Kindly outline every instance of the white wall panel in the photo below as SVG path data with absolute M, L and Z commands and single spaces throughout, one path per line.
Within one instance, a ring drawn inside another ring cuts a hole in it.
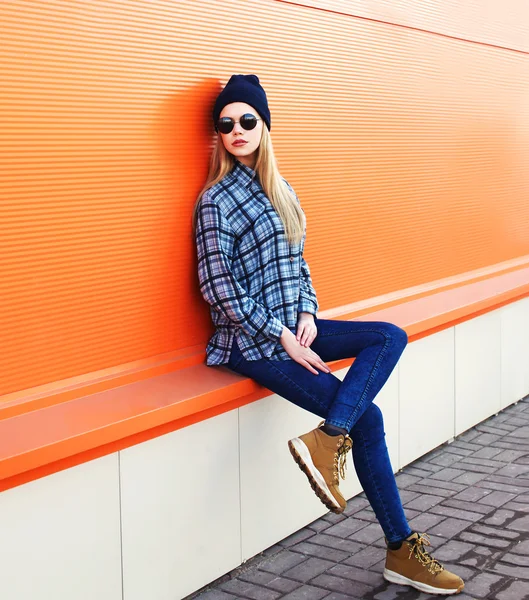
M 184 597 L 239 565 L 241 561 L 240 542 L 239 468 L 238 451 L 238 414 L 235 410 L 121 451 L 124 600 L 173 600 Z
M 122 600 L 121 574 L 118 457 L 112 454 L 0 493 L 0 599 L 9 600 Z
M 400 467 L 403 467 L 454 436 L 454 328 L 449 328 L 409 344 L 399 362 L 400 384 L 400 431 L 399 435 L 400 447 Z
M 529 394 L 529 298 L 525 298 L 517 302 L 505 306 L 500 309 L 501 330 L 501 408 L 504 408 Z
M 305 475 L 298 467 L 291 455 L 287 444 L 288 440 L 314 429 L 322 419 L 275 394 L 272 395 L 240 408 L 241 511 L 242 547 L 243 560 L 247 559 L 308 524 L 329 511 L 314 493 Z
M 496 310 L 456 325 L 455 330 L 455 434 L 458 435 L 478 423 L 500 410 L 501 400 L 501 324 L 500 311 Z

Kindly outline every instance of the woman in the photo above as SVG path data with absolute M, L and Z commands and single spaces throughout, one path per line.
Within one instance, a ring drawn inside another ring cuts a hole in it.
M 317 428 L 288 442 L 291 453 L 321 501 L 333 512 L 342 513 L 347 504 L 339 489 L 339 477 L 344 478 L 347 452 L 352 448 L 353 461 L 361 484 L 385 535 L 387 554 L 384 576 L 390 582 L 412 586 L 424 592 L 447 595 L 459 593 L 465 585 L 459 577 L 449 572 L 424 549 L 429 543 L 426 535 L 411 531 L 404 513 L 387 450 L 381 410 L 372 402 L 393 370 L 408 341 L 405 331 L 390 323 L 317 319 L 318 304 L 309 268 L 303 257 L 305 237 L 305 216 L 294 190 L 279 173 L 270 138 L 271 118 L 266 95 L 256 75 L 233 75 L 217 98 L 213 110 L 213 121 L 218 134 L 207 181 L 198 198 L 194 211 L 200 291 L 207 302 L 216 331 L 206 347 L 206 365 L 221 365 L 250 378 L 297 405 L 324 418 Z M 333 374 L 325 362 L 357 357 L 342 382 Z

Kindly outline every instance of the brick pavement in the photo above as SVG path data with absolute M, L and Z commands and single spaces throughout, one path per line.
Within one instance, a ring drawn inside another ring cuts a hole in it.
M 462 600 L 529 600 L 529 396 L 524 399 L 415 461 L 396 475 L 406 513 L 412 528 L 430 534 L 432 555 L 465 579 L 465 591 L 456 597 Z M 291 600 L 421 600 L 440 597 L 422 593 L 410 588 L 387 583 L 382 577 L 385 555 L 384 535 L 363 493 L 349 500 L 345 513 L 338 515 L 329 513 L 188 598 L 196 600 L 232 600 L 236 598 L 252 600 L 276 600 L 280 598 Z

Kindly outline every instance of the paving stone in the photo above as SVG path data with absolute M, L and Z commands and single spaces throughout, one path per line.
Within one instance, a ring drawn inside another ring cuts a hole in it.
M 469 442 L 476 439 L 481 434 L 475 428 L 471 428 L 458 436 L 457 439 L 459 441 Z
M 497 562 L 493 567 L 494 571 L 508 576 L 526 580 L 529 580 L 529 568 L 526 566 L 517 566 L 509 565 L 501 562 Z
M 442 467 L 450 467 L 454 463 L 461 459 L 458 456 L 458 455 L 446 453 L 443 453 L 438 456 L 431 459 L 429 462 Z
M 507 510 L 511 510 L 518 513 L 528 513 L 529 515 L 529 504 L 516 502 L 512 501 L 514 502 L 509 502 L 504 505 L 503 504 L 503 508 Z
M 525 443 L 529 438 L 529 426 L 525 426 L 521 427 L 518 427 L 508 434 L 510 438 L 511 437 L 516 438 L 521 438 Z
M 478 533 L 485 535 L 502 538 L 513 540 L 517 539 L 520 535 L 520 533 L 503 528 L 497 528 L 491 527 L 484 525 L 476 524 L 472 527 L 472 531 Z
M 436 473 L 431 474 L 429 478 L 439 480 L 446 481 L 450 481 L 461 475 L 462 475 L 466 472 L 462 470 L 449 467 L 440 470 Z
M 482 498 L 492 493 L 494 493 L 489 490 L 475 487 L 470 487 L 460 492 L 452 497 L 457 500 L 473 502 L 479 501 Z
M 529 557 L 529 539 L 521 541 L 510 550 L 513 552 L 519 554 L 524 555 Z
M 498 588 L 504 583 L 505 579 L 504 577 L 490 573 L 479 573 L 469 581 L 465 583 L 465 587 L 464 592 L 474 598 L 489 598 L 493 588 Z
M 371 544 L 378 540 L 384 539 L 384 534 L 382 529 L 378 522 L 376 523 L 371 523 L 366 527 L 359 531 L 354 534 L 354 541 L 356 541 L 365 544 Z
M 341 577 L 336 577 L 325 573 L 315 578 L 312 582 L 313 585 L 321 587 L 330 591 L 333 591 L 345 594 L 353 595 L 359 598 L 363 598 L 373 590 L 365 584 L 358 582 L 352 582 Z
M 218 589 L 213 589 L 204 592 L 196 596 L 194 596 L 194 600 L 233 600 L 238 597 Z
M 406 503 L 405 507 L 421 511 L 425 511 L 444 500 L 444 497 L 435 495 L 424 494 L 419 496 L 410 502 Z
M 468 472 L 453 479 L 454 483 L 460 483 L 466 485 L 472 485 L 484 479 L 489 475 L 479 472 Z
M 476 457 L 476 453 L 469 457 L 462 458 L 459 462 L 460 468 L 464 468 L 463 465 L 472 465 L 484 467 L 488 470 L 482 472 L 493 472 L 505 466 L 504 462 L 499 461 L 487 458 Z M 484 448 L 490 450 L 494 450 L 494 448 Z M 501 452 L 501 449 L 495 449 L 498 450 Z
M 505 466 L 495 473 L 500 476 L 517 477 L 529 473 L 529 464 L 526 465 L 522 464 L 517 464 L 513 463 Z
M 290 547 L 315 535 L 314 531 L 309 529 L 305 528 L 298 531 L 277 543 L 280 545 L 284 547 Z
M 513 517 L 516 515 L 513 511 L 502 509 L 498 509 L 491 515 L 486 519 L 483 522 L 488 525 L 494 525 L 498 526 L 504 524 Z
M 420 496 L 421 495 L 420 493 L 411 491 L 406 489 L 407 490 L 399 490 L 399 495 L 401 499 L 402 504 L 405 504 L 410 501 Z
M 521 493 L 529 492 L 529 480 L 527 480 L 525 475 L 521 475 L 517 477 L 511 477 L 495 474 L 493 474 L 488 477 L 488 481 L 491 482 L 501 483 L 507 485 L 516 486 L 520 486 L 523 488 L 527 488 Z
M 332 524 L 334 524 L 342 521 L 348 518 L 344 513 L 336 514 L 338 513 L 329 512 L 323 516 L 322 519 Z
M 442 505 L 444 506 L 461 509 L 462 510 L 467 510 L 484 515 L 490 514 L 495 510 L 494 507 L 482 504 L 475 502 L 468 502 L 456 499 L 456 497 L 451 498 L 447 498 L 443 500 Z
M 321 545 L 346 552 L 351 555 L 363 550 L 366 546 L 353 540 L 341 539 L 331 536 L 329 536 L 324 533 L 312 538 L 311 543 Z
M 445 569 L 454 573 L 458 575 L 465 581 L 469 580 L 476 574 L 475 570 L 471 568 L 466 566 L 462 566 L 461 564 L 456 564 L 448 562 L 444 562 L 443 565 Z M 431 600 L 431 596 L 427 596 L 430 600 Z
M 318 575 L 326 571 L 334 565 L 334 563 L 320 558 L 312 557 L 288 570 L 283 572 L 283 576 L 306 583 Z
M 488 459 L 496 457 L 504 452 L 502 449 L 491 447 L 485 447 L 480 450 L 476 451 L 472 456 L 474 458 L 486 458 Z M 504 462 L 510 462 L 509 460 Z M 495 460 L 500 460 L 499 458 Z
M 409 521 L 409 525 L 412 530 L 422 532 L 426 532 L 446 518 L 442 516 L 425 513 L 420 515 Z
M 230 593 L 232 593 L 238 596 L 240 595 L 253 600 L 275 600 L 282 596 L 281 592 L 276 591 L 256 585 L 255 584 L 237 579 L 233 579 L 220 585 L 221 589 Z
M 447 538 L 451 538 L 453 537 L 465 529 L 471 526 L 471 522 L 465 521 L 459 519 L 453 518 L 448 518 L 443 521 L 429 530 L 431 533 Z
M 515 554 L 510 553 L 506 553 L 501 557 L 501 561 L 507 563 L 515 565 L 523 566 L 529 569 L 529 562 L 527 561 L 527 557 Z
M 420 478 L 425 478 L 433 474 L 431 471 L 417 468 L 412 466 L 407 466 L 406 469 L 406 474 L 416 476 Z
M 238 579 L 266 587 L 268 587 L 279 592 L 288 593 L 300 587 L 301 583 L 284 578 L 279 577 L 274 574 L 258 570 L 249 570 L 238 575 Z
M 357 597 L 350 595 L 343 594 L 334 592 L 329 595 L 325 597 L 325 600 L 359 600 Z
M 483 490 L 489 493 L 482 498 L 476 501 L 480 503 L 496 507 L 500 507 L 514 498 L 516 498 L 516 494 L 510 493 L 509 492 L 495 491 L 490 492 L 487 490 Z
M 304 585 L 296 590 L 282 597 L 283 599 L 294 600 L 319 600 L 323 598 L 328 595 L 328 591 L 324 590 L 308 585 Z
M 417 482 L 422 478 L 400 472 L 395 477 L 397 484 L 398 489 L 404 489 Z
M 520 581 L 512 581 L 510 585 L 499 592 L 496 596 L 496 600 L 527 600 L 529 597 L 527 590 L 527 583 Z
M 384 549 L 372 546 L 370 546 L 348 558 L 343 564 L 346 564 L 363 568 L 368 568 L 372 565 L 386 558 L 386 552 Z
M 428 461 L 428 460 L 420 459 L 411 464 L 417 468 L 428 471 L 432 472 L 436 472 L 442 469 L 443 467 L 449 465 L 439 465 Z
M 520 518 L 513 521 L 507 525 L 507 528 L 516 530 L 517 531 L 529 532 L 529 515 Z
M 355 517 L 369 522 L 378 522 L 374 513 L 372 509 L 370 507 L 369 509 L 365 509 L 355 513 Z
M 460 540 L 466 541 L 470 543 L 479 544 L 492 547 L 501 549 L 506 548 L 512 543 L 509 541 L 503 540 L 484 536 L 480 534 L 477 534 L 470 531 L 463 531 L 459 536 Z
M 505 449 L 522 451 L 525 453 L 529 452 L 529 444 L 525 444 L 520 442 L 515 442 L 513 439 L 513 442 L 508 442 L 502 441 L 494 443 L 496 447 L 504 448 Z
M 307 559 L 307 557 L 301 554 L 296 553 L 289 550 L 283 550 L 283 551 L 267 559 L 259 564 L 259 569 L 277 574 L 281 574 L 285 571 L 299 564 Z
M 523 494 L 527 488 L 504 484 L 491 481 L 491 477 L 484 480 L 476 483 L 477 486 L 498 491 L 502 491 L 517 495 Z
M 344 511 L 343 515 L 349 516 L 357 512 L 370 506 L 369 501 L 365 498 L 360 497 L 356 496 L 347 501 L 347 505 Z
M 341 564 L 333 567 L 328 571 L 329 574 L 340 577 L 363 583 L 372 587 L 378 587 L 384 583 L 384 579 L 381 572 L 377 573 L 363 569 L 351 565 Z
M 449 447 L 453 449 L 453 448 L 457 448 L 459 450 L 463 449 L 464 450 L 470 450 L 472 453 L 482 448 L 483 446 L 482 444 L 478 444 L 470 443 L 464 441 L 460 439 L 455 440 Z M 479 432 L 478 435 L 482 435 Z
M 449 497 L 455 494 L 456 491 L 441 487 L 438 486 L 422 485 L 415 484 L 409 487 L 410 490 L 426 494 L 432 493 L 434 490 L 436 495 L 440 495 L 444 497 Z M 435 490 L 431 489 L 435 487 Z
M 477 444 L 481 446 L 488 446 L 501 439 L 501 433 L 499 434 L 486 433 L 482 433 L 476 437 L 472 440 L 474 444 Z
M 332 561 L 335 563 L 343 561 L 350 556 L 350 553 L 336 548 L 308 542 L 302 542 L 291 548 L 293 551 L 308 555 Z
M 346 538 L 367 525 L 366 521 L 353 518 L 349 518 L 328 528 L 325 532 L 326 534 L 342 538 Z
M 435 558 L 441 561 L 453 561 L 458 560 L 475 549 L 475 545 L 455 540 L 450 540 L 437 549 L 434 554 Z
M 448 506 L 438 505 L 430 508 L 430 513 L 433 513 L 437 515 L 441 515 L 449 517 L 453 517 L 465 521 L 477 522 L 481 519 L 483 515 L 479 513 L 461 509 L 455 508 Z
M 317 533 L 319 533 L 325 530 L 331 526 L 331 523 L 328 522 L 323 519 L 319 519 L 315 521 L 308 525 L 308 528 Z

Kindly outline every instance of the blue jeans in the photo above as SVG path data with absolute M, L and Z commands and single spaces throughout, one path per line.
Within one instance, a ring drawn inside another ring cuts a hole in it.
M 266 359 L 248 361 L 242 356 L 235 337 L 229 362 L 226 366 L 238 373 L 248 377 L 293 403 L 323 418 L 329 423 L 348 430 L 353 441 L 352 454 L 355 467 L 360 482 L 388 541 L 393 542 L 409 537 L 412 533 L 405 516 L 386 446 L 382 412 L 373 400 L 391 374 L 408 342 L 407 333 L 392 323 L 379 322 L 327 320 L 314 318 L 318 333 L 310 347 L 325 362 L 356 357 L 342 382 L 334 374 L 321 371 L 316 375 L 294 360 L 283 361 Z

